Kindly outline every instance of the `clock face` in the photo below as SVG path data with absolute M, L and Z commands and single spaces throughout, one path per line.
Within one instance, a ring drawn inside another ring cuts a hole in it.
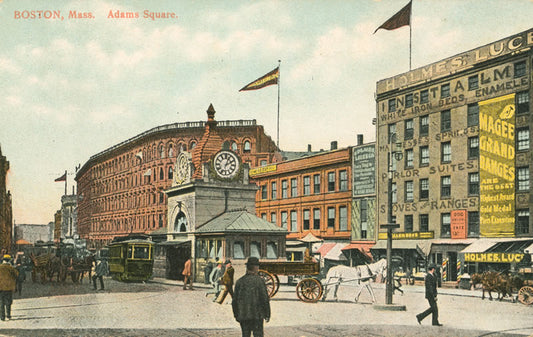
M 215 155 L 214 160 L 214 167 L 217 174 L 222 178 L 233 178 L 237 173 L 239 169 L 239 159 L 236 154 L 230 151 L 221 151 Z
M 177 159 L 176 170 L 176 179 L 175 179 L 178 184 L 180 184 L 184 182 L 188 179 L 189 173 L 189 162 L 187 157 L 184 153 L 180 153 L 180 154 Z

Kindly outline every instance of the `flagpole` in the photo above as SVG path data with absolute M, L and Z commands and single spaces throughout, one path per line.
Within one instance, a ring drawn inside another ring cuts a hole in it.
M 64 195 L 67 195 L 67 170 L 65 170 L 65 191 Z
M 410 32 L 409 47 L 409 70 L 410 72 L 412 68 L 411 64 L 412 60 L 412 29 L 412 25 L 410 22 L 409 27 Z
M 280 68 L 281 60 L 278 60 L 278 91 L 277 118 L 277 146 L 279 151 L 279 129 L 280 111 L 280 83 L 281 75 Z

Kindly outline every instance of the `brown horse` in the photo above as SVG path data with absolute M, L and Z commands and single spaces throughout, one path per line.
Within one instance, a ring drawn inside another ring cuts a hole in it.
M 85 274 L 88 273 L 89 283 L 91 279 L 92 268 L 95 261 L 94 255 L 91 254 L 81 259 L 71 259 L 71 265 L 70 269 L 71 273 L 71 277 L 74 283 L 82 283 Z

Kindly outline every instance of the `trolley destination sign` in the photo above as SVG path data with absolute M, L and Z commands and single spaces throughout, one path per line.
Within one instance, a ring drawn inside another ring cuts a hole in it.
M 495 263 L 517 263 L 521 261 L 524 257 L 524 253 L 504 253 L 492 252 L 490 253 L 465 253 L 464 256 L 465 262 L 474 262 Z

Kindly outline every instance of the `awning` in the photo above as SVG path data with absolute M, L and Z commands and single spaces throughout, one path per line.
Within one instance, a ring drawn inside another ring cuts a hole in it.
M 392 246 L 392 250 L 416 250 L 420 256 L 425 257 L 429 255 L 431 248 L 431 244 L 432 244 L 431 240 L 393 240 Z M 387 240 L 378 240 L 374 246 L 369 249 L 373 250 L 387 250 Z
M 327 253 L 337 244 L 333 242 L 326 242 L 319 247 L 316 252 L 320 254 L 323 259 Z
M 31 243 L 23 239 L 20 239 L 16 241 L 16 245 L 31 245 Z
M 323 240 L 318 238 L 311 233 L 308 233 L 306 236 L 300 239 L 299 240 L 299 241 L 309 243 L 321 242 L 325 240 Z
M 299 252 L 304 253 L 306 249 L 308 249 L 307 247 L 303 246 L 286 246 L 286 252 Z
M 191 243 L 191 241 L 189 240 L 183 241 L 179 241 L 175 240 L 177 241 L 166 241 L 158 243 L 157 244 L 157 245 L 162 246 L 179 246 L 187 243 Z
M 497 242 L 493 240 L 487 239 L 480 239 L 475 241 L 465 248 L 459 252 L 462 253 L 482 253 L 486 251 L 497 244 Z
M 347 244 L 341 243 L 336 243 L 329 251 L 324 257 L 324 259 L 326 259 L 338 261 L 347 261 L 347 259 L 345 255 L 343 253 L 341 249 L 348 245 Z
M 353 242 L 341 249 L 342 251 L 353 250 L 357 250 L 364 254 L 366 256 L 372 258 L 371 251 L 370 253 L 370 249 L 375 243 L 373 242 Z

